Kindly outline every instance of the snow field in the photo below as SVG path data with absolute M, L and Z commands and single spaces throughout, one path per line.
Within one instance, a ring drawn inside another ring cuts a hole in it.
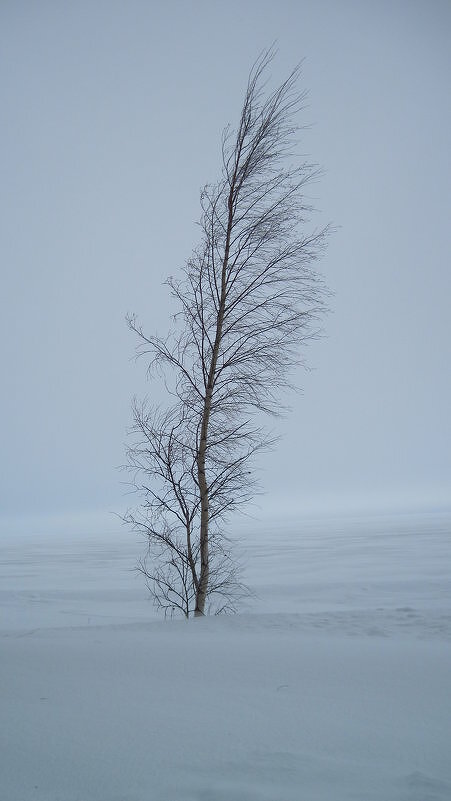
M 448 519 L 438 518 L 331 522 L 306 526 L 284 525 L 275 543 L 273 525 L 251 529 L 242 544 L 245 577 L 256 594 L 242 615 L 186 621 L 156 621 L 140 577 L 130 571 L 140 547 L 126 532 L 107 538 L 5 540 L 1 553 L 2 597 L 0 681 L 1 708 L 0 801 L 282 801 L 449 801 L 451 795 L 451 614 L 449 568 L 450 529 Z

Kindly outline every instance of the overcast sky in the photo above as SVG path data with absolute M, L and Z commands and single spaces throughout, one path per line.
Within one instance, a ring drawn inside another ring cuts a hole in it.
M 249 68 L 260 51 L 277 39 L 278 53 L 272 69 L 274 82 L 280 82 L 300 59 L 304 59 L 302 87 L 309 90 L 309 104 L 299 122 L 308 125 L 300 149 L 325 167 L 325 177 L 313 188 L 319 223 L 331 220 L 338 228 L 319 267 L 334 294 L 324 337 L 305 354 L 313 371 L 296 375 L 304 395 L 294 399 L 292 415 L 279 426 L 285 437 L 276 452 L 261 462 L 268 503 L 306 510 L 379 506 L 383 508 L 438 507 L 451 504 L 450 370 L 451 120 L 451 3 L 447 0 L 371 2 L 340 0 L 166 2 L 104 1 L 57 2 L 5 0 L 0 4 L 1 156 L 1 365 L 1 513 L 5 520 L 123 510 L 130 504 L 118 466 L 122 464 L 132 395 L 162 394 L 144 381 L 145 363 L 133 361 L 135 343 L 123 320 L 127 312 L 136 312 L 148 332 L 166 332 L 170 307 L 163 278 L 178 271 L 198 242 L 199 189 L 219 175 L 221 130 L 237 120 Z

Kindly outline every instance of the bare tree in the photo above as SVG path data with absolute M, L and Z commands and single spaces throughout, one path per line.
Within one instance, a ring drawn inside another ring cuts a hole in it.
M 216 184 L 206 186 L 201 195 L 201 244 L 183 269 L 181 279 L 167 280 L 178 307 L 174 328 L 166 339 L 146 334 L 133 315 L 128 318 L 129 326 L 140 338 L 139 352 L 149 357 L 149 370 L 162 372 L 172 402 L 164 411 L 142 404 L 134 406 L 134 439 L 129 449 L 129 464 L 134 473 L 134 483 L 144 499 L 139 513 L 129 513 L 128 520 L 148 537 L 150 557 L 142 566 L 158 605 L 166 610 L 180 609 L 185 615 L 204 615 L 207 609 L 233 609 L 239 586 L 225 531 L 229 515 L 249 501 L 257 488 L 253 468 L 256 455 L 273 444 L 261 424 L 261 413 L 276 415 L 280 412 L 280 392 L 289 386 L 291 368 L 300 362 L 300 346 L 316 333 L 317 321 L 324 309 L 324 286 L 312 267 L 323 248 L 328 229 L 306 231 L 312 209 L 306 199 L 304 188 L 318 176 L 318 167 L 305 162 L 291 166 L 299 127 L 295 122 L 306 95 L 298 91 L 299 66 L 275 91 L 267 94 L 265 76 L 274 53 L 267 51 L 256 62 L 249 77 L 237 130 L 225 129 L 222 142 L 222 175 Z

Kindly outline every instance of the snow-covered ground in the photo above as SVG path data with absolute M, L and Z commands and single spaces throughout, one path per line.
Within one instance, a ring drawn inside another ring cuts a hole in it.
M 240 532 L 245 578 L 255 592 L 242 614 L 233 617 L 164 622 L 156 618 L 141 577 L 132 570 L 143 544 L 126 531 L 109 535 L 3 536 L 0 551 L 0 693 L 1 697 L 0 801 L 422 801 L 451 800 L 451 516 L 424 516 L 273 523 L 240 522 Z

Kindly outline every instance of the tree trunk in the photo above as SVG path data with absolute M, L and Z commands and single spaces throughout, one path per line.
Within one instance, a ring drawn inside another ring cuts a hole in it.
M 235 189 L 236 169 L 228 196 L 228 222 L 221 276 L 221 294 L 217 317 L 216 332 L 209 371 L 203 411 L 199 448 L 197 456 L 198 481 L 199 487 L 201 512 L 200 535 L 200 548 L 201 566 L 196 595 L 195 617 L 205 615 L 205 604 L 208 590 L 209 572 L 209 491 L 205 468 L 206 454 L 208 439 L 208 429 L 211 411 L 218 356 L 221 342 L 226 298 L 226 274 L 228 265 L 233 217 L 233 198 Z
M 209 496 L 205 470 L 205 461 L 207 441 L 209 416 L 211 408 L 211 402 L 212 390 L 208 386 L 205 400 L 200 442 L 197 462 L 201 512 L 200 535 L 200 552 L 201 562 L 200 575 L 196 595 L 195 617 L 204 615 L 209 576 L 209 546 L 208 535 L 209 513 Z
M 200 532 L 200 550 L 201 564 L 199 580 L 196 596 L 195 616 L 202 616 L 205 612 L 205 605 L 208 588 L 209 574 L 209 489 L 205 470 L 206 454 L 208 439 L 208 429 L 210 417 L 216 368 L 222 334 L 225 298 L 225 267 L 223 271 L 224 279 L 224 287 L 218 312 L 217 327 L 204 404 L 199 447 L 197 458 L 198 479 L 200 496 L 201 515 Z

